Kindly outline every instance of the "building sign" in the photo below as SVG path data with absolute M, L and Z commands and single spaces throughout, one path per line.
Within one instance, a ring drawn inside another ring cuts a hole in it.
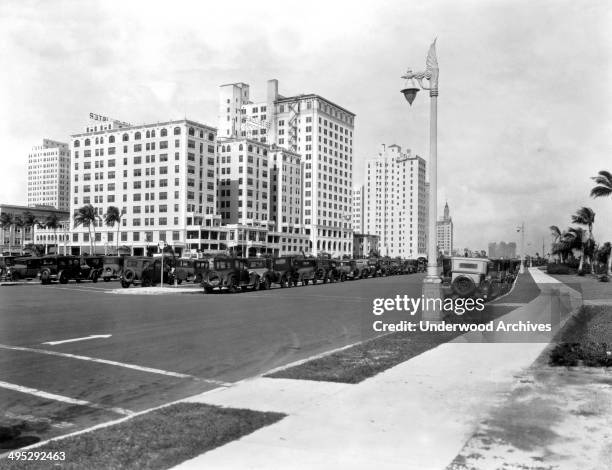
M 121 127 L 128 127 L 132 125 L 128 123 L 120 121 L 116 119 L 106 116 L 105 116 L 90 112 L 89 116 L 90 120 L 100 122 L 112 122 Z
M 104 122 L 109 121 L 109 118 L 106 116 L 99 115 L 94 113 L 90 113 L 89 118 L 96 121 L 102 121 Z

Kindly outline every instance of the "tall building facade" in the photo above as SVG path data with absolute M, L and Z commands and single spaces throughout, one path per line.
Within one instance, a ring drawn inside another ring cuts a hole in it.
M 278 94 L 278 80 L 268 80 L 266 101 L 253 102 L 250 96 L 250 87 L 243 83 L 221 85 L 219 95 L 219 135 L 225 138 L 238 138 L 243 137 L 259 142 L 278 146 L 301 155 L 303 172 L 302 217 L 305 234 L 310 238 L 310 247 L 313 253 L 327 252 L 339 256 L 352 254 L 352 204 L 353 138 L 355 114 L 321 96 L 314 94 L 304 94 L 287 97 Z
M 353 232 L 359 234 L 364 234 L 364 185 L 357 185 L 353 187 L 352 203 L 353 205 L 353 212 L 352 216 L 353 224 Z
M 437 221 L 437 237 L 438 251 L 445 255 L 451 256 L 453 252 L 453 224 L 448 204 L 446 202 L 444 209 L 443 217 Z
M 62 211 L 68 211 L 70 204 L 70 154 L 68 144 L 44 138 L 41 145 L 34 146 L 28 156 L 27 201 L 28 206 L 50 206 Z
M 157 250 L 161 242 L 170 245 L 179 253 L 189 249 L 225 249 L 226 232 L 220 225 L 220 219 L 216 214 L 215 170 L 216 166 L 216 129 L 194 121 L 185 119 L 137 126 L 113 124 L 106 121 L 99 125 L 88 126 L 87 132 L 71 136 L 72 178 L 71 214 L 86 204 L 92 204 L 100 218 L 92 228 L 96 253 L 104 253 L 116 246 L 117 226 L 105 226 L 102 219 L 110 206 L 117 206 L 122 214 L 118 244 L 129 248 L 132 254 L 140 255 Z M 72 220 L 72 253 L 90 252 L 89 227 L 76 226 Z
M 412 156 L 410 150 L 403 153 L 399 145 L 382 145 L 378 155 L 366 161 L 366 183 L 364 189 L 364 232 L 379 236 L 379 250 L 381 255 L 386 256 L 408 258 L 416 258 L 426 253 L 425 233 L 426 227 L 426 184 L 425 180 L 426 166 L 424 159 L 418 156 Z
M 264 253 L 277 255 L 306 253 L 310 252 L 309 241 L 302 230 L 301 219 L 301 205 L 302 184 L 300 155 L 282 148 L 245 138 L 220 139 L 218 146 L 217 165 L 217 181 L 218 211 L 223 225 L 228 226 L 228 248 L 234 248 L 242 255 L 254 256 Z

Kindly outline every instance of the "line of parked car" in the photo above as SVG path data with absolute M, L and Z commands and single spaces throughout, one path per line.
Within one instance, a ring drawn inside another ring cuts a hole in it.
M 55 255 L 40 257 L 0 257 L 0 273 L 3 280 L 38 279 L 43 284 L 54 282 L 65 284 L 71 280 L 78 282 L 85 280 L 96 282 L 100 279 L 104 281 L 119 280 L 122 287 L 139 286 L 154 286 L 162 281 L 169 284 L 191 282 L 201 285 L 206 293 L 217 291 L 237 292 L 241 291 L 267 289 L 275 285 L 285 288 L 301 285 L 338 282 L 374 277 L 416 273 L 425 270 L 426 259 L 408 260 L 381 258 L 346 260 L 297 256 L 286 256 L 271 258 L 246 258 L 219 256 L 204 259 L 177 258 L 165 253 L 164 257 L 104 256 L 69 256 Z M 449 289 L 452 296 L 494 298 L 508 291 L 516 278 L 520 262 L 516 260 L 499 260 L 480 258 L 444 257 L 442 261 L 442 282 Z
M 241 258 L 222 256 L 203 259 L 178 258 L 168 255 L 162 257 L 49 255 L 41 257 L 18 257 L 12 256 L 0 258 L 0 273 L 4 280 L 39 279 L 42 284 L 57 282 L 64 284 L 72 280 L 79 282 L 85 280 L 96 282 L 100 279 L 107 281 L 118 279 L 124 289 L 134 285 L 153 286 L 161 282 L 172 283 L 192 282 L 203 286 L 207 293 L 215 289 L 233 292 L 250 289 L 266 289 L 275 284 L 285 287 L 309 284 L 335 282 L 381 276 L 413 273 L 423 269 L 423 264 L 415 260 L 381 259 L 342 260 L 291 256 L 272 258 Z

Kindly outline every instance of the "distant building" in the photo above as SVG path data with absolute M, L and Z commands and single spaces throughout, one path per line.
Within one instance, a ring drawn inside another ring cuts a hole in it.
M 70 202 L 70 154 L 68 144 L 44 138 L 41 145 L 34 146 L 28 156 L 27 170 L 28 174 L 27 183 L 27 206 L 47 206 L 64 211 L 69 210 Z
M 13 224 L 0 228 L 0 239 L 3 253 L 13 253 L 20 252 L 25 245 L 31 243 L 39 245 L 52 246 L 65 246 L 69 239 L 69 231 L 70 219 L 69 212 L 56 209 L 52 207 L 46 206 L 31 207 L 27 206 L 4 204 L 0 204 L 0 215 L 5 214 L 9 215 L 13 221 Z M 21 224 L 20 221 L 25 221 L 25 216 L 28 212 L 33 214 L 40 226 L 37 224 L 33 227 L 27 227 Z M 56 230 L 44 227 L 49 216 L 56 216 L 58 221 L 58 227 Z
M 353 205 L 352 221 L 354 233 L 362 234 L 364 231 L 364 185 L 357 185 L 353 187 L 353 193 L 352 197 Z
M 445 204 L 443 217 L 437 221 L 437 237 L 438 249 L 445 255 L 451 255 L 453 251 L 453 222 L 450 213 L 448 203 Z
M 379 235 L 374 235 L 354 233 L 353 238 L 353 257 L 357 259 L 360 258 L 366 258 L 370 256 L 370 254 L 376 254 L 380 255 L 379 248 Z
M 379 236 L 380 255 L 385 256 L 407 258 L 416 258 L 426 252 L 425 235 L 426 208 L 425 177 L 426 168 L 425 160 L 417 155 L 412 156 L 410 150 L 403 152 L 399 145 L 382 145 L 378 156 L 366 160 L 366 182 L 364 190 L 364 225 L 365 233 Z

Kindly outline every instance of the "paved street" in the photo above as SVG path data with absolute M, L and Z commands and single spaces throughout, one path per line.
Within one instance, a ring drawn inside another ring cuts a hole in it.
M 190 294 L 148 295 L 119 295 L 110 293 L 119 283 L 11 286 L 0 288 L 0 404 L 3 418 L 39 422 L 40 436 L 45 437 L 64 433 L 185 397 L 264 372 L 272 368 L 358 341 L 374 334 L 362 320 L 371 316 L 372 299 L 376 297 L 394 297 L 399 293 L 417 297 L 421 294 L 422 275 L 410 275 L 268 291 L 205 295 L 197 288 Z M 107 338 L 96 338 L 58 344 L 43 343 L 90 337 L 90 335 L 113 335 Z

